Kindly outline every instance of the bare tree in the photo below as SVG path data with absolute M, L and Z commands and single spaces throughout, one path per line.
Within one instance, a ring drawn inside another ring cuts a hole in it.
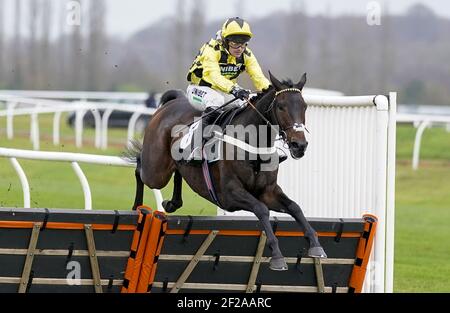
M 317 64 L 320 70 L 320 87 L 325 88 L 331 88 L 334 74 L 331 63 L 332 57 L 333 37 L 332 18 L 330 15 L 330 7 L 328 4 L 326 17 L 323 20 L 323 26 L 322 31 L 320 35 L 318 47 L 319 49 L 319 54 L 320 58 Z
M 173 71 L 173 80 L 175 87 L 180 88 L 185 84 L 185 77 L 188 70 L 185 65 L 186 55 L 186 35 L 185 28 L 186 30 L 185 11 L 185 0 L 177 0 L 175 13 L 176 17 L 175 25 L 173 30 L 174 34 L 174 47 L 175 59 Z
M 66 5 L 68 0 L 64 0 L 59 2 L 58 3 L 56 9 L 58 14 L 57 31 L 55 35 L 57 39 L 55 46 L 55 60 L 57 60 L 57 66 L 56 66 L 52 76 L 51 84 L 54 88 L 52 89 L 60 89 L 60 90 L 69 88 L 70 84 L 68 76 L 67 61 L 67 37 L 65 33 L 66 27 L 67 9 Z
M 191 10 L 190 23 L 190 31 L 191 37 L 190 44 L 190 49 L 191 55 L 195 55 L 198 51 L 201 45 L 203 38 L 205 23 L 205 16 L 204 12 L 206 11 L 205 2 L 204 0 L 193 0 L 193 6 Z
M 285 36 L 284 49 L 284 71 L 288 77 L 297 77 L 307 70 L 308 58 L 308 26 L 307 21 L 306 6 L 303 1 L 293 0 L 291 2 L 291 9 L 285 21 Z
M 358 75 L 357 73 L 359 69 L 356 63 L 356 54 L 358 53 L 356 47 L 356 38 L 352 36 L 353 35 L 347 31 L 353 27 L 353 26 L 358 27 L 354 22 L 349 20 L 346 25 L 346 29 L 340 37 L 339 45 L 337 51 L 337 55 L 340 59 L 340 66 L 338 71 L 347 79 L 339 84 L 340 88 L 350 95 L 355 95 L 356 91 L 356 83 L 355 79 Z M 350 48 L 347 44 L 352 41 L 352 45 Z
M 104 0 L 91 0 L 89 9 L 89 31 L 88 42 L 87 71 L 87 78 L 88 88 L 92 90 L 100 90 L 104 88 L 106 79 L 105 70 L 105 57 L 107 49 L 107 40 L 105 32 L 105 27 L 106 5 Z
M 22 12 L 21 4 L 21 0 L 15 0 L 15 9 L 14 16 L 15 16 L 14 23 L 14 39 L 13 47 L 14 45 L 13 52 L 13 72 L 12 87 L 16 89 L 20 89 L 23 85 L 22 76 L 22 67 L 21 50 L 22 42 L 21 44 L 22 39 L 21 30 L 21 10 Z
M 235 16 L 245 19 L 246 13 L 246 2 L 241 0 L 235 0 L 234 4 L 235 10 Z
M 83 73 L 85 61 L 85 56 L 86 54 L 83 47 L 82 25 L 72 25 L 69 39 L 68 48 L 68 55 L 69 59 L 68 63 L 68 67 L 70 70 L 71 85 L 71 89 L 77 90 L 81 90 L 85 88 L 83 77 Z M 83 8 L 83 3 L 87 3 L 79 1 L 81 8 Z M 80 21 L 83 23 L 83 19 Z
M 50 43 L 52 24 L 53 11 L 52 10 L 52 4 L 51 0 L 41 0 L 41 35 L 40 39 L 39 60 L 39 66 L 38 66 L 40 77 L 38 88 L 43 89 L 41 88 L 49 89 L 51 85 L 49 80 L 51 76 L 50 55 Z
M 2 88 L 7 84 L 6 81 L 6 76 L 4 73 L 4 66 L 5 58 L 4 51 L 7 51 L 4 47 L 4 2 L 0 0 L 0 88 Z
M 395 57 L 393 49 L 392 34 L 392 23 L 391 18 L 388 7 L 388 2 L 386 2 L 385 7 L 385 11 L 383 15 L 383 20 L 381 33 L 380 54 L 380 58 L 379 77 L 379 92 L 388 92 L 389 80 L 393 72 L 394 60 Z
M 25 51 L 25 60 L 27 60 L 27 75 L 25 76 L 26 80 L 25 79 L 26 88 L 34 89 L 38 87 L 39 74 L 38 67 L 39 59 L 38 52 L 39 54 L 38 43 L 38 36 L 37 32 L 38 28 L 39 12 L 39 5 L 37 0 L 29 0 L 28 7 L 28 25 L 29 29 L 28 30 L 29 36 L 27 49 Z

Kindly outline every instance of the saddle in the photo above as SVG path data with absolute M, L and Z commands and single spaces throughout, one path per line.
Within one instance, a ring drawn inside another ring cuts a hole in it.
M 228 110 L 221 110 L 217 111 L 212 114 L 213 118 L 209 121 L 213 120 L 212 121 L 209 125 L 216 125 L 223 129 L 233 120 L 235 116 L 239 115 L 245 108 L 236 107 Z
M 217 139 L 212 138 L 214 134 L 205 134 L 204 132 L 206 127 L 212 127 L 217 126 L 221 129 L 224 130 L 226 126 L 230 124 L 233 119 L 242 112 L 246 108 L 234 108 L 227 110 L 218 110 L 211 113 L 214 108 L 209 109 L 207 108 L 203 114 L 203 119 L 191 125 L 189 131 L 181 140 L 180 147 L 180 151 L 183 150 L 183 158 L 180 162 L 187 162 L 193 165 L 200 165 L 205 158 L 206 155 L 206 160 L 210 163 L 217 162 L 220 158 L 220 151 L 218 151 Z M 188 153 L 184 153 L 187 148 Z M 199 127 L 201 122 L 202 127 Z M 202 152 L 207 151 L 206 154 Z M 194 153 L 194 158 L 192 155 Z

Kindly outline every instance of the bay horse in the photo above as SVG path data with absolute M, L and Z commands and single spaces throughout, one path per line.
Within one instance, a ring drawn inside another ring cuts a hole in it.
M 267 243 L 271 250 L 270 269 L 275 270 L 287 270 L 287 265 L 280 249 L 269 220 L 269 210 L 290 214 L 299 225 L 309 243 L 308 256 L 326 258 L 325 252 L 321 246 L 316 232 L 307 221 L 300 207 L 285 194 L 277 183 L 278 166 L 272 171 L 262 171 L 255 167 L 255 161 L 245 160 L 228 160 L 224 159 L 210 165 L 210 173 L 221 208 L 228 211 L 244 210 L 254 212 L 267 236 Z M 182 206 L 181 188 L 183 177 L 195 193 L 216 204 L 209 192 L 202 174 L 202 168 L 175 161 L 171 154 L 171 147 L 178 138 L 173 137 L 172 130 L 175 125 L 187 125 L 202 113 L 193 108 L 186 97 L 181 91 L 172 90 L 166 92 L 161 99 L 161 105 L 155 113 L 146 128 L 142 145 L 138 144 L 129 151 L 137 165 L 135 172 L 137 186 L 134 209 L 143 203 L 144 184 L 152 189 L 161 189 L 166 186 L 174 173 L 174 187 L 172 199 L 163 203 L 167 212 L 173 212 Z M 296 159 L 301 158 L 304 154 L 308 144 L 303 130 L 299 130 L 299 125 L 304 125 L 307 106 L 302 96 L 302 90 L 306 82 L 306 72 L 296 85 L 289 80 L 281 82 L 269 72 L 272 87 L 251 100 L 255 105 L 249 105 L 229 123 L 233 125 L 253 125 L 265 127 L 277 126 L 281 129 L 280 134 L 289 148 L 291 156 Z M 269 136 L 269 146 L 273 147 L 276 136 Z

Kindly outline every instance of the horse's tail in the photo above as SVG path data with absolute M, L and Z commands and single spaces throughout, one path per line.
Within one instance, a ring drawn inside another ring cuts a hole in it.
M 142 143 L 135 139 L 130 140 L 130 141 L 128 146 L 122 154 L 121 157 L 124 160 L 131 163 L 135 163 L 136 164 L 138 168 L 140 168 L 141 154 L 143 148 Z
M 179 89 L 175 90 L 170 90 L 165 92 L 161 97 L 160 102 L 160 106 L 161 106 L 170 101 L 178 98 L 185 97 L 185 93 L 181 90 L 177 90 Z

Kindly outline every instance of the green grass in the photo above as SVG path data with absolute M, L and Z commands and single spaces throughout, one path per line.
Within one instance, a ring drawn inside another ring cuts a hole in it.
M 423 135 L 421 154 L 421 163 L 418 171 L 411 171 L 411 161 L 415 129 L 410 126 L 398 125 L 397 137 L 396 210 L 394 288 L 395 292 L 450 292 L 450 183 L 450 134 L 442 128 L 427 129 Z M 69 164 L 61 163 L 20 160 L 30 181 L 32 206 L 59 208 L 84 208 L 82 189 Z M 133 201 L 135 184 L 132 172 L 129 168 L 108 167 L 97 165 L 80 164 L 86 175 L 91 187 L 94 209 L 110 209 L 129 210 Z M 40 116 L 41 138 L 41 150 L 90 153 L 112 155 L 120 155 L 124 149 L 126 130 L 113 128 L 109 133 L 110 148 L 104 151 L 93 148 L 94 131 L 88 128 L 84 133 L 84 144 L 82 152 L 74 146 L 74 130 L 66 126 L 64 116 L 61 125 L 61 145 L 53 146 L 51 137 L 52 115 Z M 19 180 L 8 160 L 0 158 L 0 207 L 22 207 L 22 192 Z M 12 141 L 6 139 L 4 118 L 0 118 L 0 146 L 27 149 L 33 148 L 28 138 L 29 118 L 20 117 L 15 119 L 16 135 Z M 185 183 L 183 190 L 184 207 L 176 214 L 208 215 L 215 214 L 215 206 L 193 193 Z M 155 208 L 152 192 L 146 190 L 145 203 Z M 164 198 L 169 198 L 172 191 L 172 183 L 162 191 Z
M 450 168 L 450 134 L 443 127 L 426 129 L 422 138 L 419 170 L 415 171 L 411 170 L 411 160 L 416 130 L 412 127 L 407 125 L 397 125 L 397 153 L 396 192 L 395 258 L 394 277 L 394 292 L 450 292 Z
M 450 165 L 444 165 L 440 162 L 429 162 L 426 167 L 422 167 L 417 171 L 412 171 L 410 164 L 397 165 L 396 186 L 396 208 L 395 247 L 394 288 L 395 292 L 450 292 L 450 178 Z

